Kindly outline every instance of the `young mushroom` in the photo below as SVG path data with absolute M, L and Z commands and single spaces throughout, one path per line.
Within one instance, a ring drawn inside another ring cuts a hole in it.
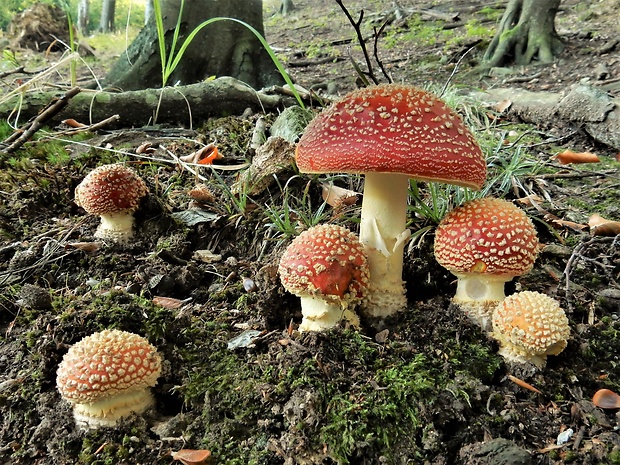
M 122 243 L 128 242 L 133 236 L 133 227 L 134 219 L 133 214 L 138 207 L 142 198 L 147 194 L 147 187 L 143 180 L 131 169 L 119 164 L 101 165 L 91 171 L 77 187 L 75 191 L 75 203 L 83 208 L 87 213 L 101 216 L 101 222 L 96 232 L 95 237 Z
M 335 327 L 343 317 L 355 326 L 360 323 L 352 307 L 363 300 L 368 286 L 369 274 L 365 250 L 355 234 L 341 226 L 325 224 L 313 227 L 303 232 L 291 242 L 281 258 L 278 269 L 281 281 L 285 289 L 299 297 L 301 301 L 303 319 L 299 327 L 299 331 L 320 331 Z
M 504 300 L 494 310 L 492 318 L 493 331 L 491 335 L 500 343 L 499 353 L 508 361 L 520 363 L 529 362 L 539 368 L 545 367 L 547 355 L 556 355 L 562 352 L 566 346 L 570 331 L 567 317 L 556 300 L 538 292 L 525 291 L 511 295 Z
M 155 385 L 161 370 L 161 359 L 156 350 L 147 340 L 135 334 L 118 330 L 105 330 L 86 337 L 71 347 L 62 360 L 57 371 L 57 387 L 63 398 L 72 404 L 74 416 L 77 425 L 84 429 L 115 426 L 120 419 L 134 413 L 141 413 L 153 404 L 153 398 L 149 388 Z
M 407 306 L 402 274 L 404 245 L 411 233 L 406 228 L 409 179 L 444 182 L 479 189 L 486 178 L 486 167 L 484 157 L 473 136 L 456 113 L 446 106 L 442 100 L 422 90 L 407 85 L 385 84 L 357 90 L 347 95 L 317 116 L 306 128 L 296 148 L 296 164 L 302 173 L 349 173 L 365 175 L 359 240 L 366 246 L 370 271 L 370 291 L 363 310 L 370 317 L 385 317 Z
M 537 257 L 539 245 L 536 231 L 531 221 L 523 211 L 509 202 L 502 199 L 492 198 L 482 198 L 467 202 L 449 212 L 441 221 L 436 231 L 435 240 L 435 257 L 439 264 L 448 270 L 458 278 L 456 294 L 453 300 L 470 318 L 486 330 L 490 330 L 492 312 L 495 306 L 505 298 L 504 285 L 514 277 L 523 275 L 531 269 Z

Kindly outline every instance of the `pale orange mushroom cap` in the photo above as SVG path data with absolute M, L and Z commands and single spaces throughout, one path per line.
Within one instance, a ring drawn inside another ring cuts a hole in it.
M 544 367 L 547 355 L 557 355 L 566 348 L 570 330 L 567 317 L 556 300 L 541 293 L 529 291 L 524 291 L 508 297 L 497 306 L 493 313 L 493 330 L 492 335 L 500 344 L 500 354 L 509 361 L 522 362 L 530 362 L 540 368 Z
M 119 418 L 126 416 L 133 412 L 141 412 L 152 404 L 152 397 L 148 389 L 156 384 L 161 371 L 161 359 L 155 347 L 142 337 L 129 332 L 117 330 L 105 330 L 86 337 L 73 345 L 65 355 L 57 371 L 57 387 L 63 398 L 74 405 L 74 413 L 77 421 L 90 427 L 113 426 Z
M 441 221 L 436 231 L 435 242 L 435 256 L 439 264 L 455 274 L 477 274 L 500 275 L 510 277 L 523 275 L 532 268 L 538 253 L 539 243 L 536 231 L 531 221 L 523 211 L 508 201 L 496 198 L 482 198 L 467 202 L 449 212 Z
M 412 86 L 393 84 L 382 84 L 353 91 L 321 113 L 308 125 L 297 146 L 296 161 L 301 173 L 355 173 L 376 172 L 404 174 L 419 180 L 444 182 L 479 189 L 486 179 L 486 165 L 484 156 L 474 138 L 459 116 L 440 99 L 431 94 Z

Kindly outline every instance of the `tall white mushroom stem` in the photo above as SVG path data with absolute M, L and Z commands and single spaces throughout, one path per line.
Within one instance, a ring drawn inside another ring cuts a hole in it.
M 406 308 L 405 284 L 402 278 L 404 246 L 411 233 L 406 229 L 409 177 L 401 174 L 385 173 L 366 173 L 361 214 L 360 240 L 365 246 L 368 258 L 370 277 L 369 291 L 362 310 L 367 317 L 384 317 Z

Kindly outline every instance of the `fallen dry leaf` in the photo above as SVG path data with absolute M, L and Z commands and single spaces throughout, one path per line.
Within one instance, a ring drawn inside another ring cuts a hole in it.
M 570 150 L 566 150 L 558 154 L 551 159 L 556 160 L 561 164 L 593 163 L 597 163 L 600 162 L 599 157 L 595 154 L 588 152 L 575 152 Z
M 589 219 L 588 224 L 591 234 L 597 236 L 615 236 L 620 234 L 620 222 L 616 221 L 608 220 L 604 218 L 597 214 L 592 214 Z
M 72 243 L 67 243 L 67 247 L 70 247 L 75 248 L 81 250 L 85 252 L 93 252 L 97 250 L 101 247 L 101 243 L 99 242 L 70 242 Z
M 212 142 L 204 147 L 188 155 L 183 156 L 178 158 L 182 161 L 189 163 L 208 165 L 211 165 L 216 160 L 223 158 L 216 146 Z
M 327 204 L 333 207 L 338 207 L 344 205 L 348 206 L 353 205 L 357 202 L 358 195 L 361 195 L 354 191 L 337 186 L 330 183 L 321 183 L 322 191 L 322 198 Z
M 66 119 L 61 122 L 71 127 L 74 128 L 82 128 L 87 127 L 87 125 L 79 122 L 74 119 Z
M 154 297 L 152 300 L 153 303 L 167 309 L 177 309 L 181 307 L 185 302 L 178 299 L 166 297 Z
M 614 392 L 608 389 L 599 389 L 594 395 L 592 401 L 597 407 L 607 409 L 620 409 L 620 396 Z
M 512 101 L 508 99 L 504 99 L 496 104 L 494 107 L 495 110 L 500 113 L 503 113 L 511 107 L 512 103 Z
M 215 196 L 211 190 L 204 184 L 196 184 L 196 186 L 188 192 L 188 195 L 198 202 L 205 203 L 214 202 Z
M 181 462 L 185 465 L 205 465 L 209 463 L 211 455 L 211 452 L 208 450 L 200 450 L 182 449 L 177 452 L 172 452 L 172 458 Z

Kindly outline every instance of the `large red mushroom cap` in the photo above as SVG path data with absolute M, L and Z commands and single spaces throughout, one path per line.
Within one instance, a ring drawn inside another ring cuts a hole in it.
M 300 171 L 306 173 L 359 173 L 376 172 L 404 174 L 419 180 L 444 182 L 479 189 L 486 179 L 486 165 L 484 156 L 474 138 L 459 116 L 440 99 L 426 91 L 410 86 L 394 84 L 384 84 L 353 91 L 321 113 L 308 125 L 297 145 L 296 160 Z
M 135 412 L 142 412 L 152 404 L 153 400 L 148 388 L 155 385 L 161 371 L 161 359 L 155 347 L 142 337 L 132 333 L 118 330 L 105 330 L 86 337 L 71 347 L 61 362 L 57 371 L 57 387 L 63 398 L 73 404 L 76 421 L 80 426 L 95 428 L 101 426 L 113 426 L 121 418 Z
M 75 191 L 75 202 L 87 212 L 101 217 L 102 223 L 94 236 L 121 242 L 125 242 L 133 236 L 133 213 L 138 207 L 142 198 L 147 194 L 147 187 L 143 180 L 131 169 L 121 164 L 101 165 L 91 171 L 77 187 Z
M 325 224 L 313 227 L 303 232 L 291 242 L 280 259 L 279 272 L 282 283 L 286 290 L 302 298 L 302 311 L 304 319 L 319 320 L 325 318 L 330 321 L 324 326 L 314 328 L 312 324 L 302 323 L 302 329 L 324 329 L 338 322 L 342 317 L 343 311 L 362 300 L 368 287 L 369 275 L 367 260 L 363 245 L 359 241 L 356 235 L 342 226 Z M 311 302 L 317 306 L 312 309 L 309 308 Z M 332 311 L 338 315 L 328 316 Z
M 457 290 L 454 300 L 468 316 L 485 329 L 490 330 L 492 309 L 505 297 L 504 284 L 514 277 L 522 275 L 530 271 L 537 257 L 539 246 L 537 234 L 533 224 L 523 211 L 508 201 L 496 198 L 482 198 L 467 202 L 448 213 L 442 220 L 437 229 L 435 239 L 435 256 L 439 264 L 458 277 Z

